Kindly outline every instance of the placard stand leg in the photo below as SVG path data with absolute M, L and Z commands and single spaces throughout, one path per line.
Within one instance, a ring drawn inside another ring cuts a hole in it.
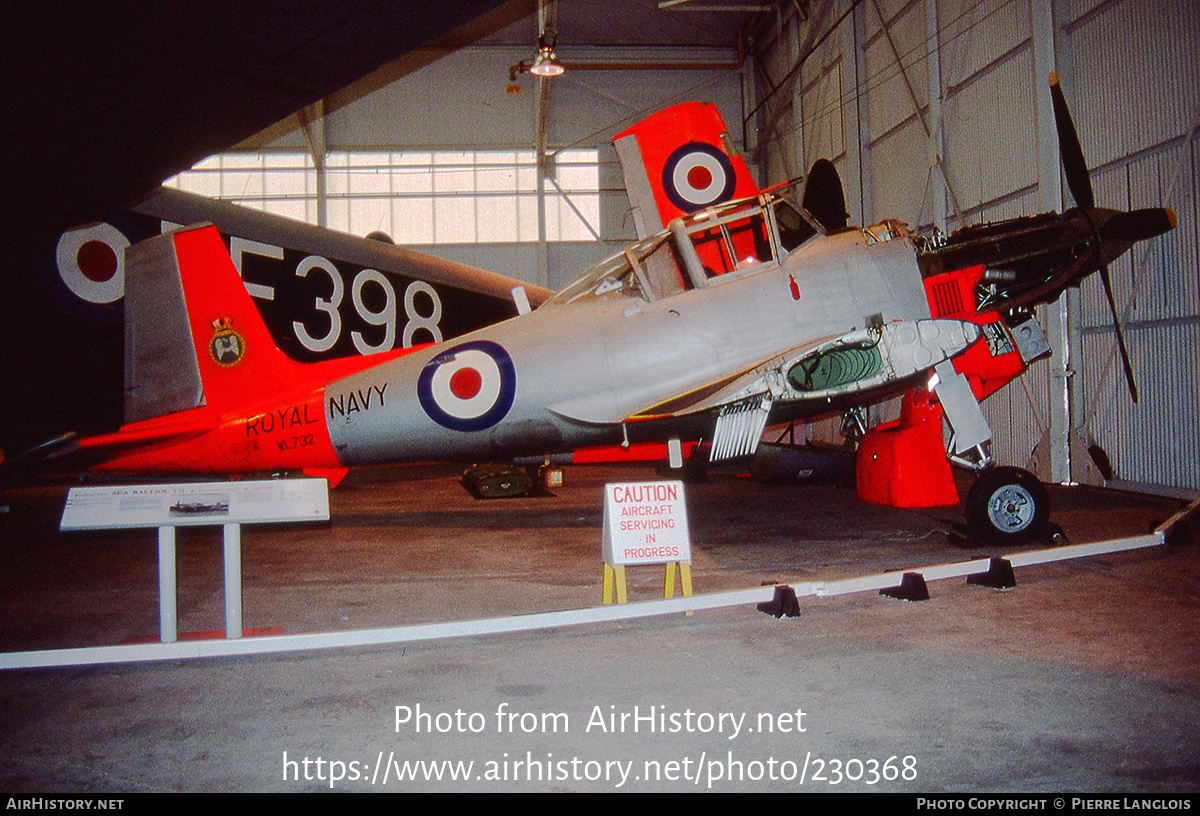
M 166 643 L 174 643 L 177 639 L 176 570 L 175 528 L 170 526 L 158 527 L 158 542 L 160 641 Z
M 242 616 L 241 553 L 240 524 L 225 524 L 223 528 L 225 605 L 225 620 L 226 638 L 239 638 L 243 636 Z
M 617 604 L 626 604 L 627 596 L 627 588 L 624 564 L 614 567 L 604 562 L 604 571 L 602 601 L 604 605 L 613 603 L 614 585 L 615 585 Z
M 158 527 L 159 597 L 160 641 L 166 643 L 177 642 L 177 599 L 176 532 L 173 526 Z M 240 524 L 225 524 L 223 528 L 223 552 L 226 638 L 241 638 L 244 632 L 242 621 L 241 551 Z
M 226 640 L 244 637 L 240 524 L 321 521 L 329 520 L 328 498 L 329 484 L 325 478 L 301 479 L 87 487 L 70 488 L 59 526 L 59 530 L 157 529 L 160 642 L 170 644 L 179 641 L 176 527 L 222 527 Z M 216 633 L 197 633 L 197 637 L 208 637 Z
M 681 591 L 684 597 L 690 597 L 692 593 L 692 586 L 690 568 L 690 563 L 680 561 L 679 565 Z M 676 562 L 667 562 L 665 568 L 664 599 L 674 598 L 675 584 L 675 574 Z

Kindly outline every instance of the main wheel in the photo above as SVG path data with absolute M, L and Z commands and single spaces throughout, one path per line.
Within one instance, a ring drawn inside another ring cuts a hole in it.
M 1049 499 L 1045 487 L 1029 472 L 1014 467 L 992 467 L 980 473 L 968 494 L 965 506 L 967 521 L 972 532 L 983 541 L 999 546 L 1021 546 L 1046 533 L 1049 516 Z

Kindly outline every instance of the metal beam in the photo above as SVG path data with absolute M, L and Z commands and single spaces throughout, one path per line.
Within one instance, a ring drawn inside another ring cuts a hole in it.
M 1050 424 L 1049 441 L 1050 472 L 1039 476 L 1053 482 L 1068 483 L 1074 479 L 1070 440 L 1081 401 L 1079 393 L 1080 382 L 1074 368 L 1082 350 L 1078 332 L 1079 316 L 1078 290 L 1067 289 L 1057 302 L 1048 306 L 1047 333 L 1053 352 L 1048 395 Z M 1061 75 L 1058 16 L 1054 0 L 1035 0 L 1032 8 L 1039 161 L 1040 210 L 1062 212 L 1064 208 L 1060 155 L 1049 84 L 1049 74 L 1056 71 Z
M 843 16 L 848 15 L 849 37 L 842 28 L 841 46 L 842 54 L 842 97 L 845 102 L 842 107 L 844 140 L 846 153 L 845 175 L 847 199 L 847 208 L 860 224 L 870 223 L 874 216 L 870 193 L 869 144 L 870 129 L 868 116 L 866 70 L 863 46 L 865 39 L 865 19 L 858 6 L 858 0 L 839 0 L 844 10 Z

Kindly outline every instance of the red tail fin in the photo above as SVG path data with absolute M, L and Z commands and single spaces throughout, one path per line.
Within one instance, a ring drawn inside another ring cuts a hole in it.
M 295 388 L 300 367 L 277 348 L 240 278 L 216 228 L 212 225 L 177 232 L 172 237 L 205 403 L 216 408 L 246 403 L 259 397 L 286 392 Z
M 733 147 L 723 120 L 714 104 L 687 101 L 652 115 L 613 138 L 621 163 L 640 238 L 659 231 L 674 218 L 729 200 L 754 196 L 759 189 L 746 164 Z

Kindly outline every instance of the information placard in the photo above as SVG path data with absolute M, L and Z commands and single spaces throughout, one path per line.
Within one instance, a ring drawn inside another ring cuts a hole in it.
M 70 489 L 60 524 L 61 531 L 213 525 L 295 521 L 323 521 L 329 518 L 328 483 L 325 479 L 307 478 L 252 481 L 81 487 Z
M 690 541 L 682 481 L 662 481 L 658 482 L 609 484 L 605 486 L 603 552 L 603 561 L 612 566 L 674 562 L 691 563 Z

